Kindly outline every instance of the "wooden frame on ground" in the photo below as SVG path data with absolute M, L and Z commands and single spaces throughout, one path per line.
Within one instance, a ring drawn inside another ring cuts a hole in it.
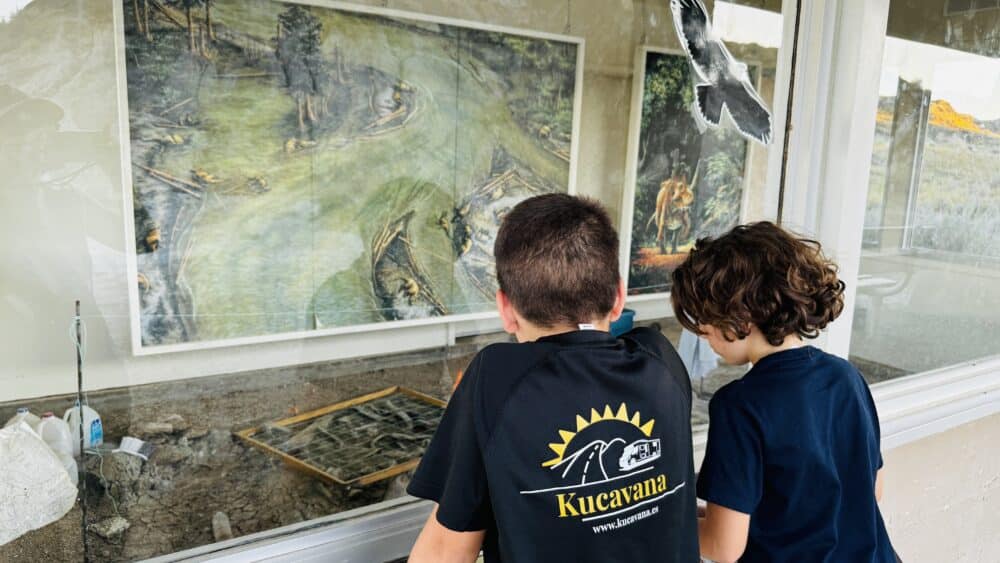
M 411 470 L 419 464 L 420 457 L 381 470 L 372 472 L 350 480 L 343 480 L 322 468 L 309 463 L 305 460 L 280 450 L 265 442 L 254 438 L 265 427 L 254 427 L 235 432 L 237 436 L 252 446 L 270 454 L 278 457 L 290 466 L 320 478 L 328 482 L 346 486 L 362 486 L 393 477 Z M 315 419 L 325 415 L 368 403 L 397 393 L 440 408 L 443 413 L 446 402 L 404 387 L 394 386 L 288 418 L 275 421 L 270 424 L 281 428 Z

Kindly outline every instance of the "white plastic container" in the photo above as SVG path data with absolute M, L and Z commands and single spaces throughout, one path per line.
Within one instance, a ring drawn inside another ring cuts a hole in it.
M 52 412 L 48 412 L 43 414 L 42 418 L 36 427 L 36 432 L 57 456 L 63 454 L 71 458 L 73 454 L 72 438 L 68 424 L 64 421 L 54 416 Z
M 72 456 L 59 452 L 55 452 L 57 457 L 62 464 L 68 475 L 72 484 L 75 486 L 78 484 L 78 469 L 76 461 Z
M 69 476 L 62 462 L 27 423 L 24 422 L 0 429 L 0 511 L 3 515 L 0 524 L 0 547 L 27 532 L 44 526 L 61 518 L 73 508 L 77 501 L 78 491 L 72 484 Z
M 33 429 L 35 428 L 40 420 L 39 417 L 31 413 L 27 407 L 19 407 L 13 417 L 8 420 L 4 426 L 4 428 L 13 426 L 22 421 L 29 425 Z
M 103 443 L 103 429 L 102 420 L 98 412 L 87 405 L 83 405 L 82 410 L 83 416 L 84 448 L 93 448 Z M 80 413 L 81 409 L 78 402 L 64 413 L 63 420 L 68 424 L 72 439 L 72 449 L 74 457 L 80 457 Z

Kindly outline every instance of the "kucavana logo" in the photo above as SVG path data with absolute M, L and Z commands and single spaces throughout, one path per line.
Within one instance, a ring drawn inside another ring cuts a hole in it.
M 557 457 L 544 462 L 541 466 L 556 469 L 565 467 L 562 473 L 563 479 L 572 473 L 581 475 L 580 483 L 587 483 L 589 474 L 592 481 L 602 478 L 606 480 L 615 474 L 617 470 L 626 471 L 659 458 L 659 440 L 649 440 L 655 421 L 651 419 L 642 424 L 639 411 L 629 417 L 627 406 L 623 402 L 615 414 L 609 405 L 605 405 L 603 414 L 592 408 L 589 421 L 577 414 L 575 431 L 558 430 L 562 442 L 548 444 Z M 621 450 L 620 463 L 605 463 Z
M 685 483 L 676 484 L 670 490 L 667 475 L 657 469 L 661 453 L 661 440 L 653 436 L 654 419 L 643 420 L 640 413 L 636 411 L 630 414 L 627 405 L 622 403 L 616 411 L 606 404 L 601 412 L 592 407 L 589 418 L 577 414 L 575 422 L 575 430 L 558 429 L 559 441 L 548 444 L 555 457 L 542 461 L 541 466 L 555 474 L 560 486 L 528 491 L 521 491 L 521 495 L 546 495 L 552 497 L 554 514 L 560 518 L 578 518 L 584 522 L 610 518 L 658 501 L 680 489 Z M 594 533 L 610 531 L 641 520 L 617 518 L 613 525 L 594 527 Z M 658 509 L 654 506 L 643 511 L 644 517 L 657 514 Z

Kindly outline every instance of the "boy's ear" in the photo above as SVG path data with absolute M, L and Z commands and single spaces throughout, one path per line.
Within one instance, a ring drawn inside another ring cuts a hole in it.
M 496 293 L 496 304 L 505 332 L 511 334 L 515 334 L 519 329 L 519 324 L 512 304 L 510 300 L 503 291 L 498 289 Z
M 624 278 L 620 278 L 616 292 L 615 302 L 610 314 L 609 321 L 613 322 L 619 319 L 625 307 L 626 295 L 626 291 Z

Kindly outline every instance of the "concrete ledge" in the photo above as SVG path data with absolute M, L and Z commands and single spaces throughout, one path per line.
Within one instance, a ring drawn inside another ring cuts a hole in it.
M 872 391 L 880 417 L 883 450 L 888 450 L 955 427 L 1000 411 L 1000 355 L 988 358 L 873 385 Z
M 202 562 L 229 563 L 264 562 L 274 563 L 343 562 L 386 562 L 405 558 L 410 550 L 432 509 L 432 503 L 407 497 L 298 524 L 275 529 L 148 560 L 149 563 Z

